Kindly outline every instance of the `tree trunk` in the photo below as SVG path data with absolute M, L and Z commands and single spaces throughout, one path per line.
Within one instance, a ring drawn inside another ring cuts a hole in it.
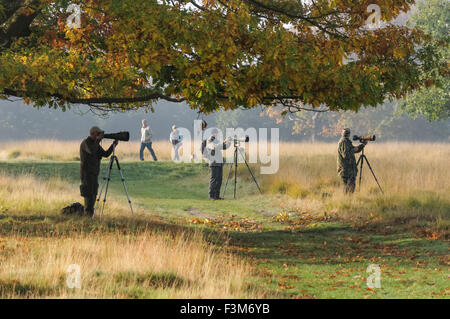
M 320 113 L 314 113 L 312 117 L 312 128 L 311 143 L 315 144 L 316 132 L 316 120 L 319 114 Z
M 0 4 L 4 9 L 4 14 L 0 20 L 0 50 L 7 48 L 10 46 L 14 38 L 18 38 L 27 36 L 31 33 L 29 27 L 39 12 L 40 0 L 19 0 L 9 1 L 1 0 Z

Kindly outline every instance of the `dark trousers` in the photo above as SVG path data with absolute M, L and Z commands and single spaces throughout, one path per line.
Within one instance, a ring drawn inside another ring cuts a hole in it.
M 173 161 L 178 161 L 180 160 L 179 153 L 179 149 L 181 145 L 181 143 L 177 140 L 172 140 L 173 150 L 174 155 L 173 156 Z
M 82 180 L 82 183 L 80 187 L 81 196 L 83 196 L 85 201 L 85 214 L 92 216 L 94 212 L 94 208 L 98 191 L 99 184 L 98 183 L 98 175 L 85 175 Z
M 217 166 L 210 166 L 210 173 L 211 171 L 209 190 L 209 197 L 212 199 L 216 199 L 220 198 L 220 191 L 222 183 L 223 169 L 223 165 L 219 165 Z
M 96 195 L 91 195 L 93 196 L 85 197 L 84 196 L 85 208 L 85 214 L 91 216 L 93 216 L 94 212 L 94 208 L 96 200 Z
M 342 180 L 344 184 L 345 188 L 345 193 L 354 193 L 355 189 L 356 181 L 356 176 L 342 176 Z
M 154 161 L 158 161 L 157 160 L 156 156 L 152 147 L 152 142 L 148 143 L 145 143 L 141 142 L 140 151 L 140 160 L 143 161 L 144 159 L 144 152 L 145 148 L 147 148 L 152 156 Z

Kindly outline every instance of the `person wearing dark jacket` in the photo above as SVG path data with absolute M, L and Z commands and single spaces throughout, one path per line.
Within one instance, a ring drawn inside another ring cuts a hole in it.
M 82 142 L 80 146 L 80 175 L 81 181 L 80 192 L 85 201 L 85 214 L 93 216 L 94 212 L 94 207 L 99 185 L 98 184 L 98 178 L 100 171 L 100 165 L 102 157 L 109 157 L 112 153 L 114 148 L 119 143 L 116 139 L 109 148 L 105 151 L 100 144 L 100 143 L 104 136 L 104 131 L 95 126 L 90 129 L 90 135 L 84 140 Z

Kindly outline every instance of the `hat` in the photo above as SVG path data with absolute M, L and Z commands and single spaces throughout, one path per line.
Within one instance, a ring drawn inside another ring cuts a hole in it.
M 205 130 L 206 129 L 208 124 L 207 123 L 205 120 L 202 120 L 201 127 L 202 130 Z
M 218 133 L 218 129 L 216 128 L 212 128 L 211 130 L 211 134 L 217 134 Z
M 94 126 L 92 127 L 91 127 L 90 131 L 90 135 L 93 136 L 93 135 L 98 136 L 96 135 L 104 134 L 104 131 L 99 128 L 100 127 Z
M 342 135 L 345 136 L 349 136 L 351 132 L 349 128 L 346 128 L 342 130 Z

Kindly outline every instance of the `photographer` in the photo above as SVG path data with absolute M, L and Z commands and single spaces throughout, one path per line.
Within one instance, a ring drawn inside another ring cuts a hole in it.
M 116 139 L 106 152 L 100 144 L 101 141 L 104 137 L 104 131 L 95 126 L 90 129 L 90 135 L 80 144 L 80 153 L 81 171 L 80 169 L 81 184 L 80 189 L 81 195 L 85 200 L 85 214 L 92 216 L 94 212 L 94 207 L 98 189 L 98 177 L 100 170 L 100 162 L 103 157 L 108 157 L 112 154 L 114 147 L 118 145 L 118 141 Z
M 225 142 L 221 142 L 217 137 L 218 130 L 214 128 L 211 133 L 211 135 L 208 139 L 203 141 L 202 146 L 202 152 L 203 156 L 207 159 L 210 169 L 210 175 L 209 196 L 211 200 L 221 200 L 224 198 L 220 198 L 220 191 L 222 183 L 223 169 L 223 158 L 222 151 L 228 148 L 231 144 L 231 139 L 227 139 Z
M 173 155 L 172 160 L 175 161 L 180 161 L 179 153 L 179 149 L 182 145 L 181 139 L 183 138 L 181 136 L 175 124 L 172 127 L 172 131 L 170 134 L 169 138 L 171 145 L 172 143 L 173 151 Z
M 342 132 L 342 136 L 340 140 L 338 145 L 337 168 L 338 173 L 342 180 L 345 186 L 345 193 L 353 193 L 355 189 L 356 178 L 358 171 L 357 165 L 355 157 L 355 153 L 361 152 L 364 148 L 367 142 L 363 142 L 363 143 L 355 147 L 352 143 L 349 137 L 351 132 L 349 128 L 345 128 Z
M 154 161 L 158 161 L 154 151 L 152 147 L 152 133 L 149 126 L 148 125 L 147 121 L 144 119 L 143 121 L 142 119 L 141 135 L 140 156 L 140 160 L 144 162 L 144 151 L 146 147 L 149 151 Z

